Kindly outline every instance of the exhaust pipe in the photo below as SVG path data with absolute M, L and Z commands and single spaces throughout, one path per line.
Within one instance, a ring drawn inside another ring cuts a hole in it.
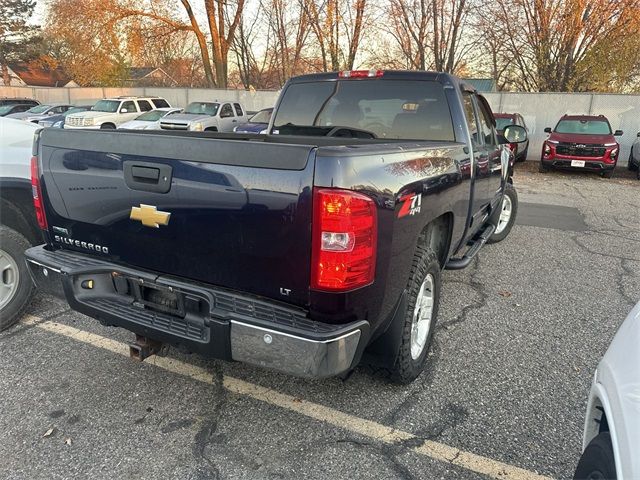
M 134 343 L 130 344 L 130 357 L 134 360 L 141 362 L 150 356 L 158 353 L 161 349 L 163 345 L 161 342 L 136 334 L 136 338 Z

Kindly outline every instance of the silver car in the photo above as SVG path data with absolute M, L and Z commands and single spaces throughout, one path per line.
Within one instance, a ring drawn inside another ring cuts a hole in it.
M 7 115 L 7 118 L 12 118 L 26 121 L 36 123 L 50 116 L 57 115 L 64 113 L 71 108 L 73 108 L 73 105 L 65 104 L 46 104 L 42 105 L 38 105 L 31 108 L 24 112 Z
M 622 324 L 596 370 L 590 392 L 583 436 L 583 452 L 575 473 L 575 479 L 608 479 L 615 478 L 619 480 L 640 478 L 640 303 L 638 303 Z

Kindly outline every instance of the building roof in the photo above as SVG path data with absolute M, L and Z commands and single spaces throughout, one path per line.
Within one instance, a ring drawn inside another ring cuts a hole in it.
M 475 88 L 479 92 L 497 92 L 497 83 L 495 79 L 489 78 L 465 78 L 463 80 Z
M 27 85 L 30 86 L 55 87 L 62 87 L 69 83 L 71 80 L 64 72 L 61 68 L 57 68 L 53 69 L 47 66 L 37 64 L 20 62 L 22 63 L 9 64 L 9 67 L 15 75 Z
M 127 72 L 128 78 L 134 80 L 138 80 L 143 78 L 147 76 L 153 72 L 159 69 L 158 67 L 130 67 Z

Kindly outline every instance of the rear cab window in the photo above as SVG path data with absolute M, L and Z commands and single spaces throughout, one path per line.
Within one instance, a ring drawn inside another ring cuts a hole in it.
M 238 103 L 234 103 L 234 105 L 235 111 L 237 116 L 243 116 L 244 114 L 241 105 Z
M 356 134 L 360 131 L 369 138 L 407 139 L 418 140 L 455 141 L 454 129 L 448 102 L 442 85 L 438 82 L 425 80 L 407 81 L 377 79 L 371 80 L 317 81 L 291 84 L 284 93 L 274 121 L 273 133 L 296 135 L 333 135 L 336 131 L 353 129 Z

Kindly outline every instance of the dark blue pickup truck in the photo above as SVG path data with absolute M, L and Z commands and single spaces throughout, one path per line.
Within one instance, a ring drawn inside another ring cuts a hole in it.
M 264 136 L 200 132 L 80 132 L 51 129 L 41 130 L 34 147 L 33 183 L 36 211 L 48 242 L 25 253 L 37 285 L 65 296 L 71 307 L 108 325 L 120 326 L 137 334 L 130 353 L 141 360 L 166 343 L 210 357 L 239 361 L 308 377 L 339 375 L 355 367 L 364 356 L 385 365 L 398 382 L 412 382 L 424 368 L 438 310 L 442 268 L 464 268 L 486 242 L 503 240 L 512 228 L 517 208 L 517 196 L 511 182 L 509 150 L 502 143 L 524 141 L 527 133 L 520 126 L 509 127 L 499 139 L 488 102 L 472 88 L 450 74 L 369 70 L 308 75 L 291 79 L 283 89 Z

